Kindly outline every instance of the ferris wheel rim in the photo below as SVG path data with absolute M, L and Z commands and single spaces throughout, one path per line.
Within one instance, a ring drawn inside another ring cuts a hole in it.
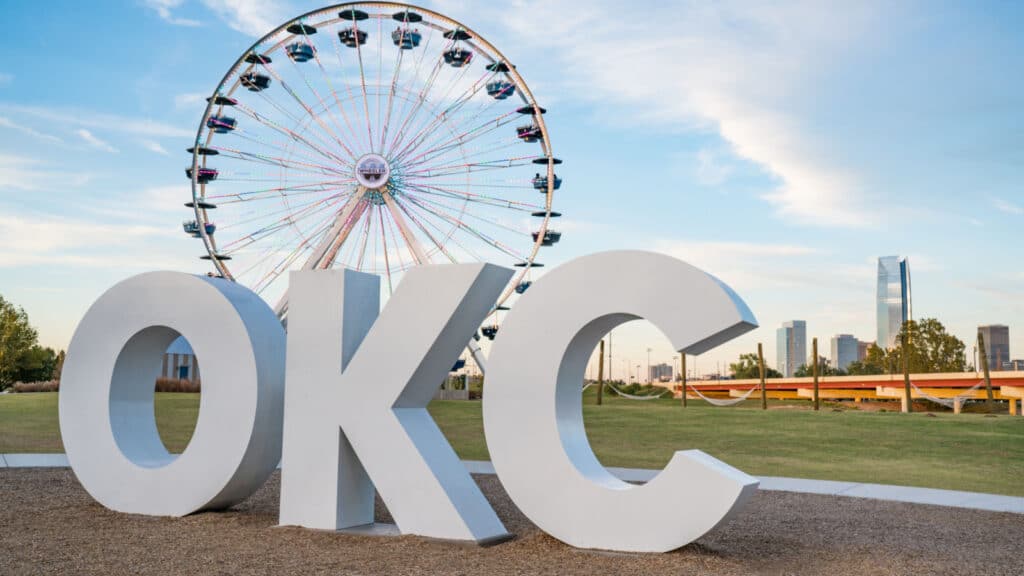
M 217 241 L 212 234 L 207 232 L 206 224 L 211 222 L 207 206 L 206 183 L 199 183 L 199 169 L 205 166 L 206 158 L 199 150 L 211 143 L 214 131 L 205 129 L 215 109 L 223 109 L 224 105 L 217 102 L 222 98 L 231 98 L 241 85 L 241 79 L 245 71 L 252 71 L 258 62 L 247 62 L 247 58 L 267 45 L 266 55 L 277 53 L 288 42 L 301 35 L 284 36 L 281 32 L 290 32 L 289 28 L 298 25 L 305 26 L 305 21 L 330 12 L 337 12 L 339 16 L 358 7 L 376 8 L 381 10 L 394 9 L 428 16 L 431 22 L 424 19 L 422 24 L 443 31 L 436 23 L 451 26 L 445 33 L 461 31 L 468 36 L 467 44 L 477 49 L 478 53 L 512 79 L 524 105 L 519 111 L 532 108 L 532 117 L 540 132 L 541 154 L 534 158 L 534 163 L 546 165 L 547 190 L 544 196 L 543 217 L 530 249 L 523 260 L 514 264 L 523 270 L 517 272 L 496 303 L 495 308 L 500 308 L 515 291 L 515 287 L 527 276 L 532 268 L 540 265 L 536 261 L 553 214 L 552 207 L 555 185 L 554 165 L 560 162 L 553 155 L 550 137 L 544 117 L 544 109 L 540 107 L 524 78 L 501 51 L 484 37 L 460 21 L 438 12 L 412 4 L 389 2 L 345 2 L 315 9 L 289 19 L 258 39 L 244 51 L 228 69 L 209 98 L 194 139 L 191 168 L 192 206 L 196 222 L 200 224 L 198 231 L 207 253 L 204 258 L 210 260 L 220 275 L 233 281 L 238 281 L 218 250 Z M 336 17 L 316 22 L 316 26 L 334 25 L 345 18 Z M 377 18 L 380 27 L 386 16 L 381 12 L 370 16 Z M 360 65 L 360 76 L 364 83 L 364 99 L 366 77 Z M 269 42 L 279 35 L 281 39 L 275 42 Z

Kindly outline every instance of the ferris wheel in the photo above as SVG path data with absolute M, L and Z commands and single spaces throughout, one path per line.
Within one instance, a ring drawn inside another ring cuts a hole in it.
M 561 186 L 542 109 L 515 67 L 487 40 L 461 23 L 429 10 L 404 4 L 367 2 L 332 6 L 291 19 L 259 40 L 235 62 L 212 94 L 190 151 L 193 160 L 185 175 L 191 180 L 194 218 L 183 222 L 184 231 L 203 243 L 214 274 L 244 284 L 272 302 L 283 319 L 287 314 L 287 271 L 344 267 L 380 275 L 385 298 L 395 289 L 403 272 L 416 265 L 432 263 L 492 262 L 520 268 L 501 295 L 482 334 L 492 340 L 498 328 L 496 315 L 527 289 L 541 249 L 559 242 L 561 234 L 550 228 L 554 193 Z

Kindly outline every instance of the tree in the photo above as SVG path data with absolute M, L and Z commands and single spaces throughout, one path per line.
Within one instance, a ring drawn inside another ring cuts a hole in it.
M 757 354 L 751 353 L 741 354 L 738 362 L 729 364 L 729 369 L 734 379 L 755 379 L 760 378 L 759 364 Z M 766 378 L 781 378 L 782 374 L 766 365 L 765 368 L 765 374 Z
M 848 373 L 840 369 L 836 369 L 830 366 L 824 358 L 819 359 L 818 374 L 820 376 L 840 376 L 845 375 Z M 812 367 L 805 364 L 797 368 L 794 373 L 794 377 L 809 377 L 813 376 Z
M 851 375 L 878 375 L 895 372 L 886 351 L 875 344 L 871 344 L 868 348 L 864 359 L 859 361 L 852 362 L 847 368 L 847 373 Z
M 58 363 L 58 354 L 51 348 L 44 348 L 38 345 L 34 345 L 26 351 L 22 353 L 17 362 L 18 369 L 14 378 L 15 381 L 28 382 L 40 382 L 52 380 Z
M 18 372 L 18 363 L 24 353 L 37 343 L 38 334 L 35 329 L 31 327 L 27 314 L 23 308 L 17 307 L 0 296 L 0 390 L 6 389 L 14 382 Z
M 947 332 L 941 322 L 933 318 L 928 318 L 918 321 L 906 321 L 901 329 L 896 346 L 887 353 L 897 370 L 902 370 L 904 353 L 908 359 L 910 373 L 962 372 L 967 367 L 964 353 L 966 348 L 963 342 Z

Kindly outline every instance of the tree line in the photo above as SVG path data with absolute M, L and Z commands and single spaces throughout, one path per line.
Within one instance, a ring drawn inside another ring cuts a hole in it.
M 873 375 L 902 373 L 905 356 L 908 362 L 909 373 L 920 373 L 962 372 L 972 370 L 973 366 L 968 366 L 964 355 L 966 348 L 964 342 L 948 332 L 941 322 L 933 318 L 927 318 L 917 321 L 911 320 L 904 323 L 893 348 L 884 349 L 873 343 L 868 348 L 864 359 L 850 363 L 846 370 L 835 368 L 819 357 L 818 375 L 822 376 L 845 375 Z M 741 379 L 760 378 L 757 354 L 741 354 L 738 362 L 729 364 L 734 378 Z M 813 365 L 803 364 L 795 372 L 794 377 L 808 377 L 813 375 Z M 783 374 L 765 365 L 765 378 L 781 378 Z
M 63 350 L 59 351 L 38 345 L 38 331 L 30 324 L 27 312 L 0 296 L 0 391 L 9 388 L 16 382 L 34 382 L 49 381 L 59 377 L 65 354 Z

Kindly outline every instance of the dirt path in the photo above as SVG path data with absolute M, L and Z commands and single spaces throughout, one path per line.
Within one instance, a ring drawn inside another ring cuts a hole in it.
M 514 541 L 487 548 L 410 537 L 375 538 L 275 527 L 279 484 L 277 476 L 249 500 L 227 512 L 200 514 L 180 519 L 161 519 L 112 513 L 92 501 L 68 470 L 0 470 L 0 574 L 100 574 L 104 575 L 169 574 L 279 575 L 290 574 L 679 574 L 826 574 L 830 576 L 907 574 L 1018 575 L 1024 572 L 1024 516 L 847 498 L 761 491 L 737 518 L 689 546 L 669 554 L 635 555 L 576 550 L 553 539 L 536 528 L 511 504 L 494 475 L 476 478 L 509 530 L 518 536 Z M 378 518 L 388 520 L 385 510 L 378 504 Z

